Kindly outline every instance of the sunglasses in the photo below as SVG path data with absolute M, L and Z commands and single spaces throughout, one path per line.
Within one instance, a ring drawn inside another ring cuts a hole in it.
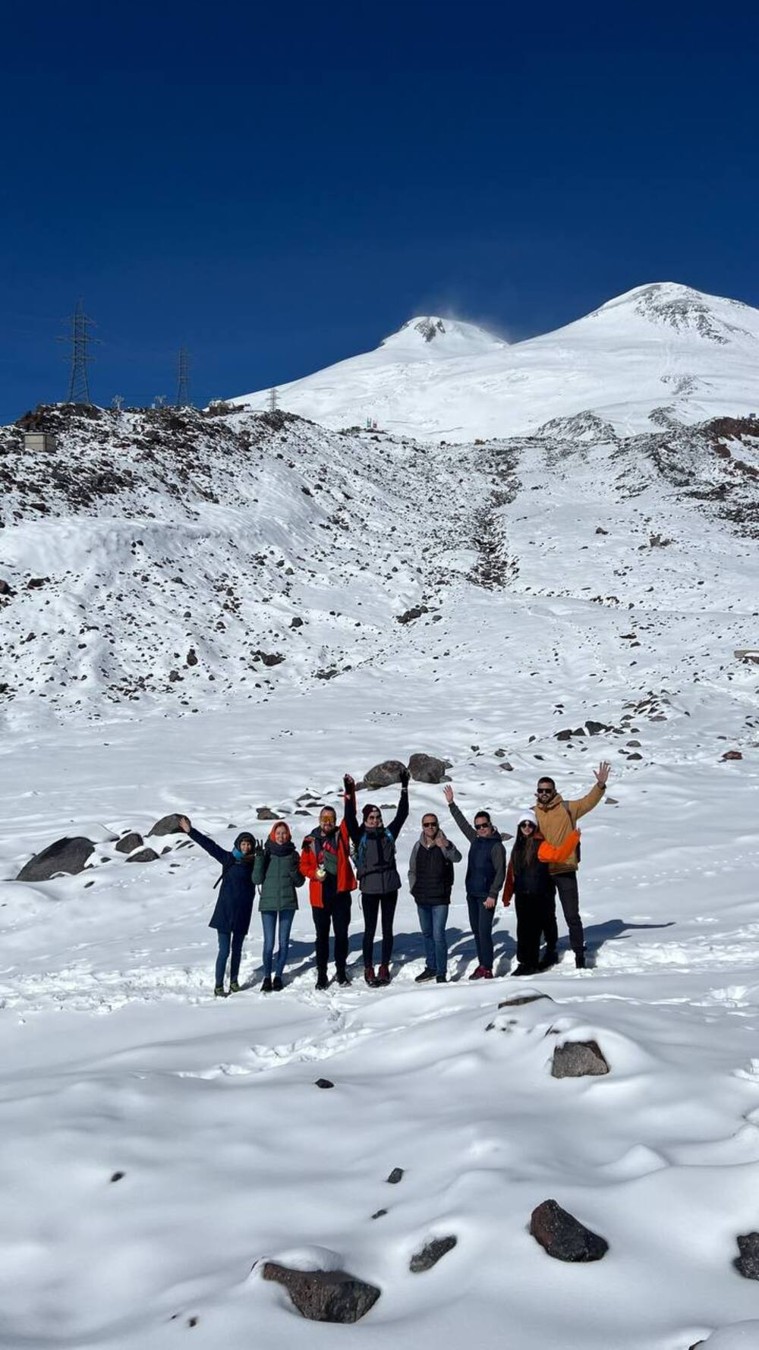
M 423 828 L 438 828 L 438 823 L 437 819 L 432 821 L 422 821 Z
M 535 791 L 537 796 L 546 796 L 551 797 L 554 793 L 554 789 L 544 788 L 539 788 Z
M 520 828 L 525 829 L 534 830 L 536 825 L 531 821 L 526 820 L 521 822 L 520 823 Z
M 490 829 L 490 822 L 486 821 L 479 822 L 475 822 L 475 829 L 477 830 Z

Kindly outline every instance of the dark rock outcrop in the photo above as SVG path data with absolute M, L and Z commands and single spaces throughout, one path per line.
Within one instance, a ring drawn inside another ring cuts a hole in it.
M 138 863 L 151 862 L 159 859 L 159 855 L 152 848 L 146 847 L 130 854 L 126 860 L 129 863 Z
M 83 871 L 95 848 L 95 844 L 86 837 L 63 837 L 30 859 L 19 872 L 16 880 L 33 882 L 48 880 L 59 874 L 76 875 Z
M 343 1271 L 303 1271 L 291 1269 L 267 1260 L 264 1264 L 262 1274 L 264 1279 L 277 1282 L 286 1288 L 294 1305 L 304 1318 L 315 1321 L 335 1323 L 355 1323 L 367 1313 L 380 1297 L 381 1290 Z
M 569 1041 L 557 1046 L 554 1051 L 551 1073 L 554 1078 L 576 1077 L 592 1075 L 604 1075 L 610 1072 L 610 1067 L 596 1041 Z
M 735 1269 L 746 1278 L 755 1280 L 759 1279 L 759 1232 L 754 1231 L 745 1235 L 738 1235 L 737 1242 L 740 1254 L 734 1261 Z
M 130 853 L 135 849 L 141 846 L 144 842 L 142 837 L 138 832 L 131 831 L 120 838 L 115 846 L 117 852 L 126 854 Z
M 404 1173 L 404 1169 L 399 1167 L 394 1167 L 386 1179 L 388 1184 L 397 1184 L 402 1180 Z
M 552 1258 L 568 1262 L 589 1262 L 599 1260 L 608 1252 L 608 1242 L 601 1236 L 592 1232 L 551 1198 L 541 1204 L 532 1212 L 529 1231 Z
M 172 813 L 163 817 L 156 822 L 148 833 L 148 837 L 153 836 L 160 836 L 177 833 L 181 833 L 180 818 L 179 813 Z
M 432 1269 L 443 1256 L 457 1245 L 458 1238 L 452 1234 L 445 1237 L 432 1239 L 418 1252 L 413 1255 L 409 1264 L 409 1270 L 413 1273 L 423 1273 Z
M 399 760 L 389 759 L 374 766 L 363 776 L 363 788 L 374 789 L 385 787 L 400 781 L 401 775 L 405 770 L 406 766 Z
M 446 772 L 449 766 L 448 762 L 434 756 L 423 753 L 415 753 L 410 756 L 408 767 L 412 780 L 419 782 L 436 784 L 446 781 Z

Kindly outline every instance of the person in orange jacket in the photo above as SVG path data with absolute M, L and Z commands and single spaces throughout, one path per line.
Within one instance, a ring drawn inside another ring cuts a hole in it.
M 532 975 L 557 963 L 558 934 L 555 910 L 555 886 L 549 865 L 564 862 L 577 847 L 581 835 L 576 829 L 570 832 L 559 846 L 548 843 L 539 832 L 536 817 L 532 811 L 524 811 L 520 817 L 508 865 L 502 900 L 506 907 L 514 896 L 517 920 L 517 968 L 511 973 L 515 976 Z M 545 936 L 546 950 L 543 959 L 539 959 L 541 935 Z
M 328 972 L 330 928 L 334 933 L 335 980 L 339 986 L 348 986 L 351 982 L 346 970 L 352 902 L 351 895 L 358 884 L 350 861 L 350 838 L 345 818 L 351 798 L 355 815 L 355 782 L 349 774 L 344 776 L 345 799 L 344 817 L 338 829 L 336 811 L 331 807 L 323 807 L 320 813 L 318 829 L 304 839 L 300 857 L 300 871 L 309 879 L 309 895 L 316 935 L 317 990 L 325 990 L 329 985 Z
M 594 772 L 596 782 L 587 794 L 578 799 L 564 800 L 557 791 L 554 779 L 544 775 L 538 780 L 535 811 L 539 830 L 544 839 L 553 846 L 561 846 L 576 826 L 577 820 L 596 807 L 603 798 L 611 767 L 608 762 L 602 762 Z M 551 862 L 550 869 L 568 928 L 570 944 L 574 953 L 577 968 L 585 968 L 584 930 L 580 915 L 577 873 L 580 860 L 579 850 L 575 849 L 559 861 Z

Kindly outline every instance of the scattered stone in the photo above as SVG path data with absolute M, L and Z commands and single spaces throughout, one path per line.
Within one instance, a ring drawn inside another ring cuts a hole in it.
M 117 1182 L 125 1176 L 124 1172 L 119 1170 L 112 1173 L 110 1178 L 110 1182 L 113 1183 Z
M 388 1211 L 382 1208 L 377 1211 L 371 1216 L 372 1220 L 377 1219 L 386 1215 Z
M 188 652 L 186 658 L 186 664 L 189 666 L 196 666 L 198 663 L 198 657 L 195 649 L 191 647 Z
M 273 667 L 285 661 L 285 656 L 280 653 L 268 653 L 258 650 L 251 653 L 251 660 L 260 660 L 263 665 L 267 667 Z
M 14 594 L 13 588 L 11 586 L 6 580 L 0 578 L 0 595 L 9 597 Z
M 148 837 L 153 836 L 160 836 L 177 833 L 183 833 L 180 824 L 180 815 L 177 813 L 172 813 L 163 817 L 156 822 L 148 833 Z
M 30 578 L 27 583 L 27 589 L 37 589 L 50 582 L 50 577 L 43 577 L 39 578 Z
M 566 1211 L 554 1199 L 547 1199 L 532 1212 L 529 1231 L 552 1258 L 568 1262 L 589 1262 L 599 1260 L 607 1253 L 609 1244 L 603 1237 L 592 1232 Z
M 153 848 L 147 847 L 139 850 L 129 855 L 126 860 L 129 863 L 144 863 L 158 860 L 159 856 Z
M 404 1169 L 399 1167 L 394 1167 L 386 1179 L 387 1183 L 397 1185 L 402 1179 L 404 1175 Z
M 499 765 L 499 768 L 504 771 L 513 772 L 513 767 L 508 761 Z
M 264 1279 L 277 1282 L 286 1288 L 294 1305 L 304 1318 L 315 1321 L 335 1323 L 355 1323 L 367 1313 L 380 1297 L 380 1289 L 342 1271 L 302 1271 L 289 1268 L 267 1260 L 264 1264 L 262 1274 Z
M 412 780 L 419 782 L 435 784 L 447 781 L 446 771 L 450 766 L 449 762 L 434 756 L 423 753 L 415 753 L 410 756 L 408 767 Z
M 736 750 L 730 750 L 723 753 L 721 757 L 722 761 L 738 761 L 743 759 L 743 756 L 741 752 Z
M 63 837 L 52 844 L 29 860 L 20 871 L 16 880 L 33 882 L 48 880 L 60 874 L 77 875 L 83 871 L 96 846 L 92 841 L 84 837 Z
M 432 1269 L 445 1254 L 456 1246 L 458 1241 L 456 1236 L 451 1235 L 441 1238 L 436 1238 L 427 1243 L 421 1250 L 412 1256 L 409 1265 L 409 1270 L 413 1273 L 423 1273 Z
M 385 787 L 400 781 L 401 774 L 405 772 L 406 766 L 399 760 L 389 759 L 374 766 L 364 775 L 363 788 L 375 789 Z
M 518 995 L 498 1003 L 498 1008 L 521 1006 L 537 1001 L 542 1000 L 554 1001 L 548 995 L 541 993 L 532 994 Z
M 116 852 L 126 854 L 130 853 L 135 849 L 143 845 L 143 838 L 139 833 L 132 831 L 122 836 L 115 845 Z
M 614 805 L 614 806 L 618 804 L 618 799 L 614 799 L 613 797 L 606 796 L 605 801 L 606 805 Z
M 733 1262 L 735 1269 L 747 1279 L 759 1280 L 759 1232 L 754 1231 L 745 1235 L 738 1235 L 737 1242 L 740 1254 Z
M 396 616 L 398 622 L 402 624 L 406 624 L 420 618 L 424 614 L 428 612 L 428 607 L 423 605 L 413 607 L 400 615 Z
M 610 1067 L 596 1041 L 569 1041 L 555 1047 L 551 1071 L 553 1077 L 558 1078 L 605 1075 L 609 1073 Z
M 596 535 L 608 535 L 608 531 L 602 527 L 598 526 L 595 531 Z
M 613 730 L 610 726 L 594 720 L 589 719 L 585 721 L 585 726 L 589 735 L 597 735 L 605 732 L 609 732 Z
M 304 621 L 301 617 L 295 616 L 291 620 L 290 625 L 291 629 L 295 629 L 303 626 Z
M 325 1078 L 320 1078 L 315 1080 L 315 1084 L 318 1088 L 323 1089 L 329 1089 L 334 1088 L 334 1082 Z
M 257 809 L 257 820 L 276 820 L 280 818 L 267 806 L 263 806 L 258 808 Z

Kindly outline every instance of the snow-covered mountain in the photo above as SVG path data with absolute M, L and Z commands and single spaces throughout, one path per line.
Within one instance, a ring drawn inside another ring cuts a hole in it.
M 434 316 L 415 317 L 375 349 L 278 388 L 279 403 L 286 409 L 335 429 L 365 425 L 368 418 L 391 432 L 427 440 L 465 441 L 531 433 L 547 420 L 590 412 L 604 419 L 620 434 L 634 434 L 650 426 L 652 413 L 662 408 L 686 424 L 722 415 L 745 416 L 759 408 L 759 311 L 737 301 L 706 295 L 681 284 L 658 283 L 637 288 L 606 303 L 592 313 L 550 334 L 510 344 L 473 325 Z M 268 390 L 233 400 L 253 409 L 267 407 Z

